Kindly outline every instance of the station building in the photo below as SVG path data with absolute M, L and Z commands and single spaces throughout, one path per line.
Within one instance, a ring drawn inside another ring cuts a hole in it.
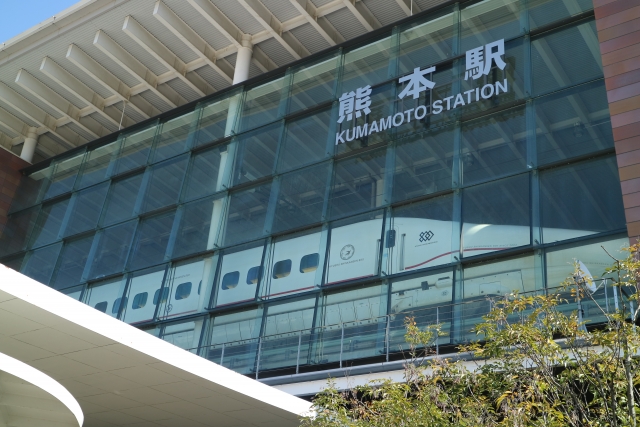
M 420 326 L 441 323 L 444 333 L 435 344 L 438 352 L 454 352 L 456 345 L 475 339 L 470 330 L 490 308 L 490 300 L 511 293 L 538 293 L 558 287 L 580 260 L 597 280 L 596 298 L 606 307 L 626 303 L 602 276 L 613 255 L 638 235 L 640 41 L 636 32 L 640 7 L 624 0 L 491 0 L 477 1 L 399 0 L 109 1 L 84 1 L 63 17 L 70 22 L 50 22 L 0 51 L 0 125 L 6 147 L 35 164 L 15 164 L 2 183 L 9 203 L 0 245 L 2 263 L 93 308 L 217 364 L 299 396 L 316 394 L 328 377 L 381 377 L 402 371 L 405 317 L 413 315 Z M 594 324 L 603 318 L 596 307 L 583 303 L 580 314 Z

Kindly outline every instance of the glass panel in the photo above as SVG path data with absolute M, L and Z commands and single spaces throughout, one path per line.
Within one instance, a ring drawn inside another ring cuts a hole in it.
M 534 256 L 526 256 L 493 263 L 479 264 L 465 268 L 461 294 L 464 302 L 454 307 L 456 326 L 459 332 L 454 338 L 454 342 L 477 340 L 477 335 L 470 330 L 477 324 L 484 321 L 482 317 L 489 313 L 491 307 L 489 298 L 501 298 L 514 292 L 523 293 L 535 291 L 537 282 L 536 278 L 540 278 L 541 272 L 536 270 Z
M 125 135 L 118 157 L 114 174 L 119 174 L 147 164 L 147 162 L 156 131 L 158 126 L 154 126 L 133 134 Z
M 612 147 L 614 145 L 606 92 L 603 80 L 583 85 L 535 100 L 537 132 L 537 143 L 538 163 L 543 164 L 578 156 Z
M 530 29 L 533 30 L 550 24 L 579 14 L 586 11 L 593 9 L 593 2 L 590 0 L 576 0 L 569 2 L 562 0 L 528 0 L 529 16 L 529 21 Z
M 270 175 L 274 172 L 278 143 L 280 138 L 282 123 L 280 122 L 274 124 L 240 136 L 237 141 L 238 146 L 236 155 L 234 173 L 232 185 L 236 185 L 242 183 L 252 181 L 259 178 Z
M 526 138 L 527 134 L 524 107 L 518 107 L 464 123 L 462 127 L 462 141 L 461 164 L 464 185 L 486 181 L 527 169 L 527 145 Z
M 349 215 L 380 206 L 385 205 L 384 194 L 385 183 L 384 178 L 386 155 L 386 148 L 361 154 L 335 163 L 334 170 L 334 181 L 331 192 L 331 217 L 335 218 Z
M 240 95 L 233 95 L 233 94 L 222 100 L 217 100 L 203 107 L 202 113 L 198 127 L 198 132 L 196 137 L 195 146 L 199 146 L 222 138 L 231 134 L 233 122 L 236 116 Z M 232 118 L 230 123 L 228 119 L 231 114 Z
M 258 242 L 253 244 L 225 250 L 223 256 L 219 277 L 219 288 L 217 294 L 216 306 L 221 306 L 241 302 L 251 301 L 255 299 L 257 287 L 262 275 L 261 276 L 264 246 L 264 242 Z M 250 275 L 252 268 L 254 273 Z
M 20 178 L 20 182 L 12 201 L 10 211 L 15 212 L 28 207 L 32 206 L 40 201 L 43 194 L 43 190 L 47 186 L 51 174 L 53 170 L 53 165 L 46 168 L 35 172 L 27 176 Z
M 17 252 L 25 248 L 27 241 L 28 235 L 31 231 L 38 217 L 40 210 L 40 205 L 35 207 L 12 214 L 8 218 L 7 223 L 0 234 L 0 254 L 2 256 Z
M 266 298 L 272 298 L 310 290 L 320 285 L 322 278 L 322 267 L 324 263 L 320 261 L 320 253 L 324 259 L 326 240 L 326 234 L 318 230 L 300 233 L 277 240 L 272 244 L 270 258 L 271 262 L 261 289 L 261 297 Z
M 313 63 L 302 66 L 293 72 L 292 80 L 289 98 L 289 113 L 293 113 L 333 99 L 338 72 L 337 68 L 340 60 L 339 52 L 332 52 L 330 58 L 322 58 Z
M 96 283 L 88 287 L 84 298 L 86 304 L 112 317 L 117 317 L 119 309 L 123 300 L 122 297 L 125 289 L 126 279 L 123 277 Z
M 224 212 L 224 198 L 216 197 L 218 198 L 209 198 L 184 205 L 180 224 L 174 246 L 173 255 L 174 258 L 208 250 L 214 249 L 216 244 L 222 216 Z
M 275 120 L 279 117 L 279 110 L 281 94 L 284 82 L 284 78 L 280 78 L 252 88 L 246 92 L 243 106 L 241 123 L 240 127 L 242 131 L 254 128 L 271 122 Z
M 171 268 L 165 288 L 168 292 L 167 297 L 158 309 L 158 318 L 164 320 L 193 314 L 198 312 L 202 312 L 209 304 L 212 286 L 215 276 L 216 270 L 218 263 L 218 255 L 203 258 L 193 259 L 176 264 Z
M 383 214 L 381 210 L 331 224 L 331 235 L 327 273 L 326 285 L 332 285 L 351 280 L 374 276 L 378 274 L 378 267 L 380 259 L 381 238 L 383 223 Z
M 115 163 L 117 153 L 120 143 L 121 142 L 117 141 L 90 151 L 86 156 L 80 177 L 78 179 L 78 183 L 77 188 L 84 188 L 105 180 L 108 179 L 111 174 L 113 167 L 109 167 Z
M 375 356 L 379 356 L 385 353 L 385 340 L 388 288 L 384 285 L 377 285 L 345 292 L 326 295 L 323 302 L 323 309 L 319 319 L 321 327 L 316 333 L 318 343 L 315 356 L 316 363 L 327 363 L 338 362 L 341 356 L 343 361 Z M 342 327 L 344 330 L 344 341 L 341 346 Z
M 223 176 L 225 171 L 224 166 L 226 165 L 229 152 L 227 143 L 226 145 L 217 146 L 207 150 L 194 153 L 192 156 L 190 168 L 186 179 L 184 200 L 188 201 L 212 194 L 223 189 L 224 181 Z
M 547 287 L 556 292 L 561 283 L 574 273 L 574 266 L 576 261 L 582 262 L 586 268 L 585 273 L 592 276 L 594 280 L 595 292 L 585 296 L 581 302 L 582 318 L 592 324 L 605 321 L 603 309 L 612 312 L 623 303 L 620 291 L 628 293 L 628 289 L 612 288 L 612 281 L 603 281 L 604 278 L 612 278 L 612 275 L 605 274 L 605 269 L 614 263 L 609 254 L 618 259 L 623 259 L 629 254 L 620 250 L 629 245 L 628 236 L 624 235 L 617 238 L 610 238 L 575 244 L 569 247 L 565 247 L 554 250 L 548 250 L 546 255 Z M 579 309 L 574 293 L 567 292 L 563 296 L 567 303 L 559 308 L 568 316 Z
M 94 279 L 117 273 L 123 271 L 130 247 L 137 220 L 133 220 L 126 223 L 121 224 L 108 228 L 97 234 L 97 246 L 91 264 L 91 271 L 88 279 Z
M 450 340 L 449 334 L 452 320 L 452 306 L 454 273 L 451 269 L 422 276 L 414 276 L 410 278 L 393 282 L 391 288 L 389 338 L 389 352 L 409 351 L 409 346 L 405 339 L 406 330 L 405 323 L 406 318 L 413 317 L 416 325 L 422 329 L 428 326 L 440 324 L 442 333 L 446 334 L 438 338 L 438 344 L 447 344 Z
M 175 204 L 178 200 L 189 158 L 188 154 L 181 156 L 153 166 L 151 170 L 151 175 L 146 192 L 145 199 L 142 212 L 152 211 L 170 205 Z
M 325 163 L 320 165 L 308 168 L 282 176 L 280 186 L 274 222 L 272 231 L 276 232 L 299 227 L 319 222 L 322 217 L 327 188 L 329 181 L 330 163 Z
M 463 256 L 471 256 L 530 244 L 530 216 L 529 175 L 526 174 L 486 184 L 468 188 L 463 191 L 463 201 L 462 214 L 463 218 L 462 241 Z
M 48 285 L 54 270 L 59 253 L 63 243 L 58 243 L 53 245 L 35 250 L 28 254 L 23 265 L 21 273 L 43 284 Z
M 329 134 L 331 121 L 331 110 L 329 109 L 287 123 L 285 135 L 282 148 L 280 150 L 280 157 L 278 163 L 278 171 L 282 172 L 322 160 L 332 154 L 333 150 L 333 146 L 332 135 Z
M 193 132 L 195 128 L 198 112 L 196 111 L 168 121 L 162 124 L 162 127 L 156 139 L 152 163 L 158 162 L 180 154 L 188 148 L 189 137 Z
M 66 242 L 65 243 L 61 252 L 56 273 L 53 280 L 50 285 L 55 289 L 64 289 L 81 283 L 86 262 L 94 239 L 93 235 L 90 236 Z
M 164 326 L 159 337 L 160 338 L 186 350 L 190 350 L 197 349 L 201 335 L 204 319 L 198 319 L 177 323 Z
M 403 75 L 411 72 L 418 67 L 423 68 L 427 66 L 431 66 L 452 56 L 452 48 L 454 32 L 454 16 L 449 9 L 437 14 L 425 17 L 424 22 L 413 23 L 406 29 L 402 30 L 400 34 L 400 42 L 398 57 L 399 75 Z
M 23 261 L 25 257 L 25 253 L 17 256 L 3 259 L 0 263 L 5 266 L 18 272 L 20 271 Z
M 344 56 L 341 91 L 343 93 L 348 93 L 364 87 L 368 85 L 374 85 L 390 78 L 389 68 L 389 57 L 391 50 L 391 37 L 386 38 L 362 47 L 357 48 L 345 54 Z
M 153 320 L 156 310 L 157 302 L 158 298 L 154 298 L 156 294 L 163 286 L 163 281 L 165 276 L 166 266 L 163 265 L 150 269 L 137 272 L 130 276 L 127 299 L 128 303 L 123 309 L 122 320 L 130 324 L 136 324 Z
M 143 173 L 122 179 L 117 181 L 113 181 L 105 205 L 102 217 L 101 224 L 106 226 L 129 219 L 134 215 L 139 191 L 143 178 Z
M 210 330 L 210 346 L 205 349 L 204 357 L 212 361 L 242 374 L 247 374 L 255 371 L 255 363 L 258 347 L 258 337 L 260 333 L 262 318 L 262 309 L 257 309 L 236 313 L 218 316 L 213 319 L 213 324 Z
M 79 287 L 75 287 L 67 289 L 61 290 L 60 292 L 66 295 L 71 298 L 76 299 L 74 300 L 80 301 L 84 288 L 84 286 L 77 286 Z
M 30 247 L 39 247 L 53 242 L 59 239 L 59 236 L 63 222 L 69 203 L 69 199 L 65 199 L 65 200 L 44 205 L 43 206 L 38 216 L 38 219 L 30 235 Z
M 625 218 L 619 176 L 615 158 L 611 157 L 601 160 L 581 163 L 565 167 L 542 172 L 540 177 L 543 238 L 546 243 L 568 239 L 595 233 L 625 228 Z
M 162 263 L 166 260 L 167 247 L 173 224 L 175 215 L 174 211 L 147 218 L 141 220 L 137 230 L 136 236 L 129 259 L 129 270 L 135 270 Z
M 598 40 L 594 20 L 579 25 L 566 28 L 541 37 L 532 41 L 531 51 L 533 76 L 533 90 L 535 95 L 551 92 L 558 89 L 602 77 L 603 73 Z M 566 48 L 570 45 L 571 55 L 566 54 Z
M 453 196 L 447 195 L 394 209 L 393 214 L 392 228 L 386 233 L 385 246 L 388 250 L 385 270 L 393 274 L 420 268 L 425 268 L 453 262 L 452 232 L 453 206 Z
M 399 141 L 395 151 L 395 168 L 393 180 L 393 201 L 395 202 L 441 191 L 451 188 L 452 184 L 452 173 L 454 134 L 452 127 L 448 127 L 430 132 L 419 133 Z
M 47 199 L 71 191 L 73 188 L 84 157 L 84 152 L 83 152 L 70 158 L 56 162 L 50 184 L 43 198 Z
M 104 183 L 76 193 L 76 197 L 72 201 L 70 209 L 72 209 L 68 222 L 64 231 L 64 235 L 68 236 L 83 232 L 95 228 L 98 222 L 109 186 L 108 182 Z
M 266 214 L 270 196 L 271 188 L 271 182 L 257 187 L 230 194 L 229 206 L 226 221 L 224 244 L 228 246 L 233 244 L 258 238 L 264 234 Z
M 262 343 L 260 362 L 260 372 L 280 370 L 289 367 L 295 367 L 298 361 L 302 364 L 308 364 L 311 330 L 313 326 L 316 298 L 300 300 L 284 304 L 268 306 Z
M 485 0 L 466 7 L 461 11 L 461 36 L 460 46 L 461 52 L 465 52 L 470 49 L 486 45 L 488 43 L 502 39 L 508 39 L 522 33 L 520 21 L 520 16 L 522 5 L 520 0 Z

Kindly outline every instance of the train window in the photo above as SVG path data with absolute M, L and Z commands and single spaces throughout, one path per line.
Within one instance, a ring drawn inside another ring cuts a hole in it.
M 240 273 L 237 271 L 233 272 L 232 272 L 225 274 L 222 280 L 221 288 L 224 290 L 235 288 L 238 285 L 239 281 Z
M 154 305 L 158 305 L 159 303 L 163 303 L 167 301 L 169 293 L 169 289 L 167 288 L 157 289 L 154 295 L 153 302 Z
M 262 267 L 254 267 L 250 268 L 247 274 L 247 278 L 246 283 L 249 285 L 256 284 L 260 280 L 262 272 Z
M 290 275 L 292 263 L 291 260 L 284 260 L 278 262 L 274 264 L 273 271 L 273 278 L 278 279 L 286 277 Z
M 192 287 L 192 283 L 191 282 L 187 282 L 179 285 L 176 289 L 175 296 L 175 300 L 180 300 L 188 298 L 190 295 Z
M 133 300 L 132 307 L 133 310 L 139 309 L 145 307 L 148 297 L 148 293 L 146 292 L 136 294 Z
M 318 252 L 313 254 L 310 254 L 303 256 L 300 262 L 300 273 L 309 273 L 317 270 L 319 262 L 319 256 Z
M 107 305 L 108 307 L 108 302 L 104 301 L 104 302 L 97 303 L 94 307 L 96 309 L 101 312 L 106 313 Z
M 116 314 L 117 315 L 120 309 L 121 304 L 125 306 L 126 306 L 128 298 L 126 297 L 122 297 L 124 298 L 117 298 L 114 303 L 111 312 L 112 310 L 112 314 Z

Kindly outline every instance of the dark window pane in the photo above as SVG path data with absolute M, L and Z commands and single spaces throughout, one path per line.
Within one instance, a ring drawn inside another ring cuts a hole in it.
M 427 67 L 451 57 L 452 53 L 452 48 L 454 25 L 454 15 L 449 11 L 452 10 L 448 8 L 440 12 L 426 17 L 420 22 L 411 24 L 400 33 L 400 44 L 398 56 L 399 75 L 403 75 L 411 72 L 418 67 L 422 68 Z
M 511 248 L 530 244 L 530 194 L 529 175 L 526 174 L 468 188 L 463 191 L 462 213 L 463 217 L 462 244 L 463 254 L 467 257 Z
M 76 285 L 82 281 L 82 277 L 86 262 L 94 239 L 93 235 L 81 239 L 65 242 L 65 243 L 60 255 L 60 260 L 58 263 L 57 271 L 50 286 L 56 289 L 65 289 Z
M 159 303 L 164 303 L 167 301 L 169 294 L 169 288 L 162 288 L 164 289 L 159 289 L 155 291 L 153 300 L 153 304 L 156 305 Z
M 184 200 L 191 200 L 212 194 L 223 189 L 222 177 L 228 154 L 228 147 L 226 144 L 221 146 L 217 146 L 210 149 L 193 154 L 189 171 L 187 175 Z
M 91 261 L 91 271 L 88 279 L 93 279 L 109 275 L 123 271 L 132 240 L 133 235 L 137 222 L 136 220 L 114 226 L 103 231 L 97 234 L 97 246 L 94 257 Z
M 271 183 L 263 185 L 242 191 L 230 194 L 228 212 L 226 220 L 224 243 L 227 246 L 257 238 L 263 235 L 264 231 L 266 215 L 271 189 Z
M 543 238 L 545 242 L 552 242 L 602 232 L 625 228 L 625 217 L 617 165 L 614 157 L 604 159 L 576 164 L 541 172 L 541 195 Z
M 168 121 L 162 124 L 161 130 L 156 139 L 152 163 L 158 162 L 180 154 L 186 150 L 190 134 L 194 133 L 195 123 L 198 112 L 192 112 L 185 115 Z
M 276 120 L 279 116 L 280 99 L 283 86 L 284 78 L 279 79 L 265 83 L 250 89 L 246 92 L 243 106 L 240 127 L 242 131 L 255 128 Z
M 238 271 L 234 271 L 236 272 L 232 272 L 225 274 L 222 280 L 221 284 L 221 288 L 222 290 L 226 290 L 234 288 L 238 285 L 240 275 Z
M 136 202 L 143 178 L 143 173 L 112 182 L 111 186 L 104 209 L 101 222 L 104 227 L 130 218 L 134 215 L 134 210 L 136 206 Z
M 121 306 L 124 308 L 127 304 L 127 300 L 129 300 L 125 297 L 121 297 L 123 298 L 118 298 L 115 300 L 111 311 L 115 318 L 115 316 L 117 316 L 120 310 Z
M 450 195 L 435 198 L 394 209 L 391 229 L 386 233 L 385 246 L 392 249 L 389 253 L 386 266 L 383 265 L 383 269 L 393 274 L 406 271 L 449 263 L 453 261 L 452 244 L 453 197 Z
M 540 98 L 535 101 L 537 132 L 537 141 L 538 163 L 543 164 L 562 160 L 613 147 L 613 138 L 606 92 L 603 80 L 583 85 Z
M 76 188 L 84 188 L 105 180 L 111 175 L 111 170 L 110 166 L 115 162 L 118 149 L 120 142 L 118 141 L 90 151 L 86 156 L 80 177 L 78 178 L 79 182 Z
M 217 241 L 217 238 L 224 207 L 224 199 L 218 198 L 209 198 L 184 205 L 181 219 L 173 252 L 173 257 L 181 257 L 190 254 L 213 249 Z
M 94 308 L 99 311 L 105 313 L 108 305 L 108 302 L 104 301 L 96 304 L 95 304 Z
M 319 222 L 322 216 L 326 191 L 329 181 L 330 163 L 325 163 L 320 165 L 285 175 L 281 178 L 277 206 L 273 228 L 274 232 L 290 229 L 314 223 Z
M 72 201 L 70 209 L 72 209 L 67 226 L 64 231 L 64 235 L 68 236 L 72 235 L 95 228 L 98 222 L 109 186 L 108 182 L 101 184 L 76 193 L 76 197 Z
M 130 257 L 129 270 L 136 270 L 158 264 L 164 262 L 168 243 L 175 216 L 175 212 L 171 212 L 144 219 L 140 222 Z
M 331 193 L 331 217 L 335 218 L 349 215 L 380 206 L 384 204 L 384 176 L 386 153 L 386 148 L 365 153 L 336 163 L 334 169 L 334 182 Z
M 173 204 L 177 203 L 183 182 L 183 178 L 188 164 L 189 155 L 187 154 L 153 166 L 151 170 L 151 174 L 144 201 L 142 212 L 148 212 Z
M 53 170 L 53 165 L 46 168 L 35 172 L 27 176 L 21 177 L 18 188 L 12 201 L 10 211 L 15 212 L 34 205 L 40 201 L 49 182 L 50 176 Z
M 357 48 L 348 52 L 344 55 L 342 76 L 341 93 L 348 93 L 364 87 L 368 85 L 374 85 L 387 79 L 391 74 L 389 68 L 389 55 L 391 51 L 391 38 L 388 37 L 362 47 Z
M 114 174 L 119 174 L 141 166 L 146 165 L 157 128 L 157 125 L 147 129 L 124 137 L 118 157 Z
M 27 244 L 27 239 L 35 224 L 40 210 L 40 205 L 10 215 L 6 224 L 0 235 L 0 254 L 2 256 L 17 252 L 25 248 Z
M 280 261 L 275 263 L 273 269 L 273 279 L 279 279 L 284 278 L 290 275 L 291 271 L 291 267 L 292 263 L 291 260 Z
M 217 306 L 227 305 L 251 300 L 255 299 L 257 287 L 262 277 L 262 270 L 261 266 L 264 249 L 264 242 L 262 241 L 224 250 L 220 272 L 221 281 L 216 303 Z
M 54 270 L 62 244 L 61 242 L 53 245 L 38 249 L 28 254 L 23 266 L 21 273 L 43 284 L 48 285 Z
M 464 123 L 462 127 L 462 139 L 461 168 L 463 172 L 463 183 L 467 185 L 479 182 L 486 181 L 517 172 L 526 170 L 527 160 L 526 128 L 525 111 L 524 107 L 518 107 Z
M 300 265 L 299 270 L 302 273 L 308 273 L 316 271 L 318 267 L 319 259 L 319 253 L 314 253 L 316 254 L 311 254 L 303 256 L 300 261 Z
M 312 115 L 287 123 L 284 141 L 280 153 L 280 158 L 278 162 L 278 170 L 282 172 L 322 160 L 333 153 L 334 137 L 329 133 L 331 129 L 331 110 L 326 110 L 321 112 L 317 112 Z
M 282 124 L 279 122 L 242 135 L 238 138 L 237 143 L 238 144 L 234 170 L 233 185 L 251 181 L 269 175 L 273 174 L 276 158 L 276 152 L 281 132 Z
M 519 0 L 488 0 L 477 3 L 473 3 L 460 11 L 461 20 L 460 50 L 462 54 L 468 50 L 479 47 L 496 40 L 511 38 L 522 33 L 522 27 L 520 23 L 520 18 L 521 8 L 523 3 Z
M 226 99 L 213 101 L 213 102 L 203 107 L 197 133 L 195 145 L 198 146 L 209 143 L 222 138 L 231 134 L 233 122 L 227 120 L 229 116 L 237 117 L 237 110 L 241 94 L 231 94 Z
M 43 206 L 38 216 L 38 219 L 31 233 L 30 240 L 30 247 L 39 247 L 53 242 L 58 240 L 62 225 L 69 203 L 69 199 L 65 199 L 65 200 L 44 205 Z
M 135 310 L 140 309 L 145 307 L 148 298 L 148 294 L 147 292 L 143 292 L 136 295 L 135 296 L 132 303 L 132 309 Z
M 398 142 L 396 149 L 395 168 L 393 183 L 393 200 L 398 201 L 412 198 L 448 189 L 452 187 L 452 164 L 454 133 L 451 127 L 438 130 L 419 133 Z
M 603 74 L 598 39 L 594 20 L 542 36 L 532 41 L 531 46 L 533 90 L 535 95 L 551 92 L 566 87 L 602 77 Z M 572 51 L 567 55 L 567 47 Z
M 43 199 L 47 199 L 71 191 L 73 188 L 84 157 L 84 152 L 67 159 L 55 162 L 54 171 L 48 188 Z
M 590 0 L 575 0 L 569 3 L 562 0 L 528 0 L 529 16 L 530 29 L 533 30 L 584 12 L 593 9 L 593 2 Z
M 190 282 L 185 282 L 187 283 L 182 283 L 177 286 L 175 293 L 175 298 L 176 300 L 180 300 L 188 298 L 190 296 L 192 287 L 192 283 Z
M 261 266 L 257 266 L 250 268 L 247 273 L 246 284 L 250 285 L 254 285 L 256 284 L 261 280 L 262 276 L 262 270 L 263 270 Z
M 336 52 L 332 52 L 331 57 L 324 57 L 311 64 L 306 64 L 298 68 L 293 74 L 290 94 L 289 97 L 289 113 L 300 111 L 310 107 L 333 99 L 338 71 L 337 69 L 340 57 Z

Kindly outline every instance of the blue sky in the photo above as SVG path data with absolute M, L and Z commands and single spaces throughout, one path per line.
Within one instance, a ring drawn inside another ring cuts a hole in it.
M 53 16 L 72 5 L 80 0 L 0 0 L 0 43 L 4 42 L 28 29 Z

